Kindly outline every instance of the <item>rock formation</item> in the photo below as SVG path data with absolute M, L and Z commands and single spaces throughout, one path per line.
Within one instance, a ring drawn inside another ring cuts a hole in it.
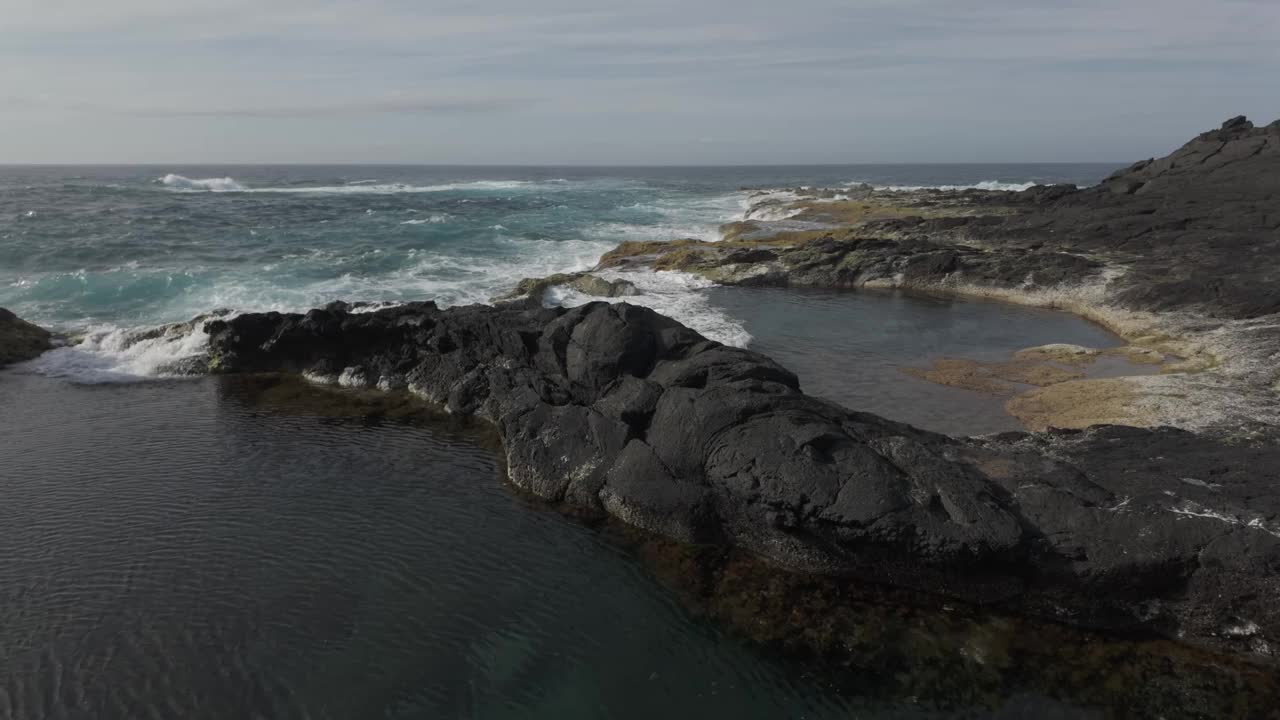
M 0 307 L 0 367 L 34 358 L 50 348 L 52 336 L 49 332 L 17 317 L 10 311 Z
M 1054 618 L 1083 626 L 1155 630 L 1200 642 L 1269 656 L 1280 634 L 1280 505 L 1280 496 L 1270 479 L 1280 466 L 1280 448 L 1231 446 L 1180 431 L 1115 428 L 956 440 L 807 397 L 793 374 L 762 355 L 717 344 L 646 308 L 597 302 L 571 310 L 476 306 L 441 310 L 426 302 L 358 314 L 340 302 L 302 315 L 256 314 L 208 322 L 212 368 L 219 372 L 292 372 L 358 386 L 408 389 L 458 414 L 473 414 L 492 422 L 504 441 L 510 481 L 546 500 L 582 512 L 602 514 L 681 542 L 741 547 L 784 569 L 854 577 Z

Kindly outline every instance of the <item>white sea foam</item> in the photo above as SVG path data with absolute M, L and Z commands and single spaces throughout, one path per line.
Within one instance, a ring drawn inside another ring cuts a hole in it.
M 649 241 L 666 241 L 691 238 L 714 242 L 723 239 L 719 229 L 722 224 L 742 219 L 747 206 L 742 193 L 736 193 L 700 198 L 683 198 L 677 201 L 667 200 L 644 204 L 631 205 L 628 209 L 652 212 L 661 217 L 657 222 L 649 223 L 605 222 L 589 226 L 584 232 L 590 238 L 615 244 L 626 240 Z
M 712 306 L 703 290 L 715 284 L 696 275 L 672 271 L 646 271 L 630 272 L 606 271 L 597 274 L 608 280 L 624 279 L 633 283 L 640 291 L 638 295 L 607 299 L 586 295 L 566 287 L 552 288 L 544 301 L 552 305 L 576 306 L 593 301 L 626 302 L 647 307 L 677 320 L 708 338 L 731 346 L 746 347 L 753 338 L 742 323 L 721 310 Z
M 248 190 L 245 186 L 230 177 L 216 178 L 194 179 L 171 173 L 159 179 L 159 182 L 168 187 L 176 190 L 191 191 L 228 192 L 240 192 Z
M 527 189 L 549 190 L 561 188 L 569 181 L 561 179 L 542 181 L 510 180 L 488 180 L 422 185 L 414 185 L 402 183 L 383 183 L 375 180 L 357 181 L 341 185 L 319 186 L 283 186 L 249 187 L 231 177 L 194 179 L 175 174 L 166 174 L 159 182 L 173 190 L 245 193 L 310 194 L 388 194 L 518 190 Z
M 447 214 L 433 214 L 425 218 L 420 218 L 403 221 L 398 224 L 405 225 L 442 224 L 448 222 L 451 216 Z
M 775 190 L 755 193 L 742 199 L 741 203 L 743 207 L 742 219 L 746 220 L 769 221 L 779 221 L 788 219 L 802 212 L 804 208 L 795 208 L 790 206 L 803 197 L 790 190 Z
M 297 186 L 252 188 L 246 191 L 256 193 L 330 194 L 391 194 L 448 192 L 518 190 L 539 187 L 538 182 L 514 181 L 487 181 L 461 182 L 427 185 L 414 185 L 399 183 L 377 183 L 356 185 L 326 186 Z
M 957 191 L 972 189 L 992 191 L 1011 191 L 1015 192 L 1026 190 L 1039 184 L 1035 182 L 1014 183 L 991 180 L 972 184 L 958 185 L 873 185 L 877 190 L 902 191 L 934 190 Z M 850 183 L 851 187 L 860 183 Z
M 720 223 L 740 218 L 744 208 L 742 192 L 710 197 L 663 197 L 635 210 L 655 212 L 650 224 L 607 223 L 586 228 L 578 238 L 533 239 L 508 231 L 493 233 L 483 246 L 394 249 L 355 247 L 316 248 L 284 255 L 268 264 L 270 272 L 216 272 L 210 278 L 215 282 L 193 281 L 184 293 L 155 309 L 155 322 L 187 319 L 213 308 L 234 308 L 236 312 L 300 312 L 338 299 L 391 305 L 414 300 L 433 300 L 442 307 L 486 302 L 509 291 L 519 279 L 588 269 L 621 240 L 696 237 L 718 241 Z M 182 362 L 196 360 L 207 348 L 207 337 L 199 326 L 191 333 L 176 329 L 148 338 L 136 328 L 100 326 L 89 329 L 78 344 L 53 350 L 29 366 L 32 371 L 80 382 L 124 382 L 180 374 Z M 734 345 L 745 345 L 751 338 L 741 324 L 710 306 L 702 289 L 708 285 L 703 279 L 677 273 L 643 273 L 632 279 L 646 294 L 628 300 L 674 316 L 712 338 Z M 334 187 L 249 188 L 232 178 L 189 178 L 171 174 L 160 180 L 167 189 L 185 192 L 429 192 L 561 187 L 569 181 L 487 181 L 426 186 L 389 185 L 380 181 Z M 364 254 L 401 252 L 400 266 L 368 273 Z M 420 212 L 400 220 L 404 225 L 420 225 L 450 222 L 449 214 Z M 286 269 L 295 265 L 305 268 L 321 264 L 337 274 L 308 281 Z M 203 276 L 204 267 L 181 268 L 180 274 Z
M 508 190 L 555 190 L 563 185 L 564 181 L 533 182 L 529 181 L 485 181 L 426 184 L 367 182 L 311 186 L 249 187 L 233 178 L 213 178 L 195 179 L 169 174 L 159 181 L 174 190 L 187 191 L 276 193 L 292 193 L 296 195 L 398 195 L 402 193 L 425 192 L 488 192 Z
M 180 362 L 201 356 L 208 349 L 208 338 L 204 330 L 205 321 L 200 321 L 191 326 L 174 326 L 153 337 L 143 337 L 138 330 L 107 326 L 99 326 L 87 332 L 79 343 L 56 348 L 23 366 L 42 375 L 64 378 L 77 382 L 93 384 L 136 381 L 140 379 L 181 375 Z

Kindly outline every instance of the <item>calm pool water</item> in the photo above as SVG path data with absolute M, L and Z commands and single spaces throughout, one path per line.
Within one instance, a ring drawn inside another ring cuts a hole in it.
M 1166 709 L 1185 692 L 1203 707 L 1232 703 L 1243 687 L 1228 674 L 1188 675 L 1154 651 L 1053 630 L 1044 643 L 1029 639 L 1017 624 L 936 610 L 856 604 L 869 626 L 854 629 L 855 663 L 839 672 L 812 660 L 777 656 L 708 621 L 655 579 L 641 562 L 602 533 L 517 494 L 503 482 L 497 445 L 484 429 L 427 414 L 404 401 L 364 400 L 294 382 L 224 377 L 87 387 L 15 369 L 0 373 L 0 719 L 231 718 L 851 718 L 1102 718 L 1091 702 L 1145 707 L 1150 695 Z M 1143 669 L 1107 682 L 1115 661 Z M 1055 701 L 1032 690 L 1054 686 Z
M 496 452 L 477 432 L 432 423 L 327 417 L 289 399 L 263 406 L 247 389 L 216 379 L 88 387 L 10 371 L 0 374 L 0 483 L 0 718 L 652 718 L 676 707 L 684 717 L 847 717 L 852 702 L 829 692 L 799 667 L 778 663 L 686 614 L 639 566 L 586 527 L 521 499 L 500 481 Z
M 812 395 L 824 397 L 856 410 L 870 412 L 935 431 L 958 435 L 973 435 L 1023 429 L 1018 421 L 1003 410 L 1007 398 L 933 383 L 902 373 L 904 367 L 924 367 L 940 357 L 959 357 L 992 362 L 1010 360 L 1013 351 L 1050 343 L 1067 343 L 1104 348 L 1125 344 L 1119 337 L 1097 325 L 1069 313 L 989 301 L 889 291 L 861 290 L 856 292 L 800 289 L 715 287 L 706 291 L 711 305 L 740 320 L 754 339 L 749 348 L 768 355 L 799 375 L 802 389 Z M 1095 370 L 1101 374 L 1143 374 L 1155 371 L 1152 367 L 1124 363 L 1122 368 L 1102 361 Z

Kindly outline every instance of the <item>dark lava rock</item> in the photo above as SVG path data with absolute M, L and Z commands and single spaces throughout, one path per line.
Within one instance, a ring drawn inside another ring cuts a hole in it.
M 47 331 L 23 320 L 4 308 L 0 308 L 0 367 L 34 358 L 51 348 L 52 335 Z
M 1117 282 L 1116 301 L 1132 309 L 1153 311 L 1186 310 L 1220 318 L 1252 318 L 1280 311 L 1280 210 L 1280 122 L 1259 129 L 1242 116 L 1226 121 L 1220 129 L 1203 133 L 1166 157 L 1142 161 L 1113 174 L 1098 186 L 1060 195 L 1047 204 L 1043 202 L 1047 190 L 1032 188 L 1019 202 L 1036 205 L 992 228 L 975 228 L 972 234 L 986 246 L 1002 249 L 1035 246 L 1101 259 L 1126 271 Z
M 1113 174 L 1098 186 L 1080 189 L 1070 185 L 1037 186 L 1018 193 L 977 190 L 935 193 L 951 208 L 967 212 L 932 214 L 916 199 L 922 216 L 893 217 L 833 231 L 825 238 L 750 258 L 710 243 L 699 246 L 698 258 L 680 267 L 726 284 L 857 287 L 872 283 L 925 286 L 952 283 L 1016 290 L 1068 287 L 1101 280 L 1102 269 L 1113 269 L 1108 301 L 1128 309 L 1159 312 L 1177 310 L 1220 319 L 1248 319 L 1280 312 L 1280 169 L 1280 120 L 1261 129 L 1241 116 L 1227 121 L 1220 129 L 1201 134 L 1164 158 L 1143 160 Z M 884 194 L 874 199 L 893 205 L 904 199 Z
M 510 481 L 542 498 L 579 512 L 611 515 L 631 525 L 680 541 L 741 548 L 787 570 L 874 581 L 1092 627 L 1143 629 L 1269 657 L 1280 635 L 1280 495 L 1275 488 L 1280 448 L 1229 446 L 1180 431 L 1112 428 L 960 440 L 920 430 L 804 395 L 794 374 L 760 354 L 711 342 L 676 322 L 639 306 L 594 303 L 569 310 L 515 306 L 440 309 L 428 302 L 357 314 L 339 302 L 304 314 L 254 314 L 210 322 L 211 368 L 218 372 L 301 372 L 362 379 L 362 384 L 408 388 L 456 413 L 488 419 L 503 437 Z M 932 252 L 920 263 L 942 268 L 959 260 Z

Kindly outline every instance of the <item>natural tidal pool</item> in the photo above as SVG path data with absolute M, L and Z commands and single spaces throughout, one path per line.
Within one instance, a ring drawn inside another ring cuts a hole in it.
M 797 374 L 804 392 L 831 400 L 851 409 L 873 413 L 931 430 L 956 435 L 973 435 L 1024 429 L 1004 408 L 1007 397 L 941 385 L 907 374 L 904 369 L 921 367 L 946 356 L 989 362 L 1008 361 L 1017 350 L 1052 343 L 1065 343 L 1097 348 L 1121 346 L 1125 341 L 1100 326 L 1069 313 L 991 301 L 882 290 L 841 291 L 801 289 L 713 287 L 707 290 L 709 304 L 740 321 L 753 338 L 749 348 L 767 355 Z M 1155 368 L 1114 360 L 1101 360 L 1087 371 L 1093 377 L 1121 374 L 1148 374 Z
M 0 718 L 595 718 L 1096 717 L 1097 697 L 1149 691 L 1164 700 L 1182 683 L 1177 666 L 1151 668 L 1152 651 L 1051 630 L 1042 643 L 1015 623 L 847 599 L 858 620 L 841 642 L 855 659 L 838 671 L 818 660 L 779 655 L 706 618 L 612 536 L 521 496 L 503 482 L 499 448 L 484 427 L 433 415 L 410 400 L 318 389 L 296 380 L 212 378 L 86 387 L 17 370 L 0 372 L 0 678 Z M 1229 699 L 1243 691 L 1238 679 L 1191 676 L 1193 698 Z M 1029 672 L 1023 665 L 1029 645 L 1041 656 L 1072 656 Z M 768 591 L 752 590 L 732 602 L 769 605 Z M 1051 700 L 1036 687 L 1057 687 Z
M 521 499 L 500 481 L 496 448 L 475 430 L 415 419 L 360 419 L 310 396 L 309 387 L 266 402 L 250 388 L 215 379 L 89 387 L 13 372 L 0 373 L 0 470 L 4 496 L 0 514 L 0 716 L 8 718 L 658 718 L 674 707 L 693 717 L 842 717 L 849 704 L 798 667 L 779 664 L 683 611 L 637 564 L 583 525 Z

